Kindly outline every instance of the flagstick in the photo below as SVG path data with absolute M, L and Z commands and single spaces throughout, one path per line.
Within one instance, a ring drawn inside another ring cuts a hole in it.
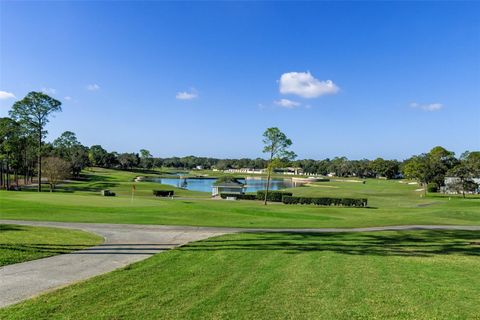
M 134 196 L 135 189 L 135 185 L 132 185 L 132 193 L 131 200 L 131 204 L 133 204 Z

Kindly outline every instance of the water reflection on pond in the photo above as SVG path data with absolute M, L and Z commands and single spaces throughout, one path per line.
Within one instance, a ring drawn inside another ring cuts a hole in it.
M 198 178 L 153 178 L 151 181 L 174 186 L 176 187 L 194 191 L 211 192 L 213 185 L 217 179 L 213 178 L 204 178 L 200 179 Z M 254 192 L 266 189 L 267 179 L 262 177 L 247 177 L 247 178 L 237 180 L 246 185 L 246 192 Z M 271 179 L 270 184 L 270 190 L 276 190 L 300 186 L 299 183 L 292 182 L 292 179 Z

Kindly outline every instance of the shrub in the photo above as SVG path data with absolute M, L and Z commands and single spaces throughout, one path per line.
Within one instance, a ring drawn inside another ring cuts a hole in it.
M 356 198 L 358 199 L 352 198 L 341 198 L 319 197 L 300 197 L 285 195 L 287 196 L 283 196 L 282 201 L 285 204 L 311 204 L 325 206 L 329 206 L 333 205 L 337 206 L 362 207 L 366 207 L 368 203 L 368 200 L 363 198 L 362 199 Z
M 115 193 L 110 191 L 111 190 L 101 190 L 101 195 L 104 196 L 113 196 L 117 195 Z
M 256 194 L 244 194 L 226 193 L 221 193 L 220 195 L 222 199 L 226 199 L 228 197 L 234 197 L 238 199 L 245 200 L 257 200 L 257 198 Z
M 270 191 L 268 192 L 267 201 L 276 202 L 282 202 L 282 198 L 285 196 L 291 196 L 294 194 L 290 192 L 276 191 Z M 257 191 L 257 193 L 256 198 L 259 200 L 264 200 L 265 198 L 265 192 L 267 191 L 261 190 L 259 191 Z
M 432 183 L 428 183 L 427 187 L 427 191 L 433 193 L 438 192 L 438 184 L 434 182 L 430 182 Z
M 153 190 L 153 195 L 157 197 L 170 197 L 174 195 L 174 191 L 172 190 Z

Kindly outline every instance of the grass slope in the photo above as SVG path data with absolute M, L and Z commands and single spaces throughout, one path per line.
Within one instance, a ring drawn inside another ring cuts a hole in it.
M 480 278 L 478 272 L 480 265 L 480 233 L 461 231 L 418 231 L 414 232 L 386 232 L 339 234 L 299 234 L 275 233 L 227 235 L 198 242 L 158 255 L 120 270 L 56 291 L 8 308 L 0 310 L 0 318 L 5 319 L 263 319 L 478 319 L 480 315 Z
M 389 181 L 370 179 L 365 184 L 343 181 L 336 181 L 316 183 L 309 186 L 290 189 L 296 195 L 368 198 L 370 208 L 347 208 L 273 204 L 265 206 L 259 201 L 232 201 L 210 200 L 208 193 L 197 192 L 179 189 L 151 182 L 132 182 L 138 173 L 115 170 L 95 169 L 86 172 L 84 181 L 77 181 L 63 185 L 60 192 L 48 193 L 0 191 L 0 219 L 12 219 L 58 221 L 185 225 L 204 226 L 265 227 L 275 228 L 288 227 L 300 228 L 317 227 L 352 227 L 415 224 L 443 224 L 480 225 L 480 199 L 437 196 L 420 197 L 420 193 L 414 190 L 419 186 Z M 177 199 L 160 199 L 152 196 L 152 189 L 175 189 Z M 100 197 L 99 190 L 109 188 L 117 193 L 118 197 Z M 136 187 L 135 197 L 132 202 L 131 191 L 133 183 Z
M 90 233 L 78 230 L 63 229 L 59 228 L 39 227 L 0 224 L 0 266 L 22 262 L 47 257 L 78 250 L 101 243 L 104 240 L 100 236 Z

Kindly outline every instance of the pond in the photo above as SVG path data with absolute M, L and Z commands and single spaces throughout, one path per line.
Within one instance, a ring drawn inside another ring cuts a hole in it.
M 216 180 L 215 178 L 154 178 L 148 180 L 162 184 L 171 185 L 176 187 L 194 191 L 212 192 L 212 187 Z M 266 189 L 267 179 L 258 177 L 247 177 L 247 178 L 237 180 L 247 185 L 246 186 L 246 192 L 254 192 Z M 270 184 L 270 190 L 276 190 L 298 186 L 300 184 L 292 182 L 292 179 L 271 179 Z

